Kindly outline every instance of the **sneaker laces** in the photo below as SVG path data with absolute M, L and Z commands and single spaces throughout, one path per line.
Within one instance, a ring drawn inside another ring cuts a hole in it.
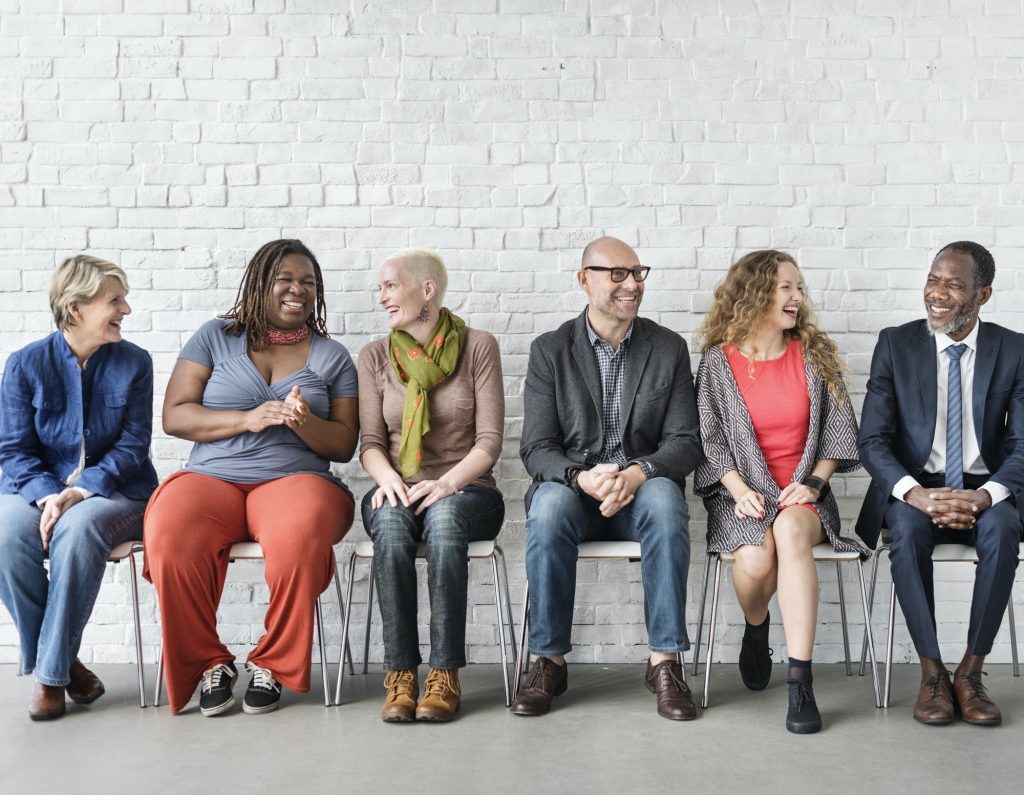
M 437 669 L 431 668 L 424 685 L 424 696 L 433 695 L 442 697 L 457 692 L 457 675 L 455 670 L 443 669 Z
M 247 671 L 253 674 L 249 687 L 264 690 L 271 692 L 280 692 L 281 688 L 274 678 L 269 670 L 258 666 L 248 661 L 245 666 Z
M 221 663 L 214 667 L 206 670 L 202 673 L 201 690 L 201 694 L 209 694 L 216 688 L 220 687 L 224 676 L 231 678 L 231 669 L 227 664 Z
M 811 686 L 803 682 L 791 680 L 787 680 L 790 685 L 795 685 L 796 697 L 795 707 L 797 712 L 802 712 L 805 705 L 809 702 L 814 704 L 814 694 Z

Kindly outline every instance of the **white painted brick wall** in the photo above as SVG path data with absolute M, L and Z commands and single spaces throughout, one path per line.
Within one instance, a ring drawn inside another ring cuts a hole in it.
M 180 346 L 202 320 L 229 306 L 247 257 L 266 239 L 295 235 L 310 244 L 324 264 L 331 330 L 355 354 L 384 327 L 369 290 L 385 253 L 411 244 L 436 247 L 451 265 L 451 308 L 498 336 L 503 351 L 509 411 L 505 449 L 497 471 L 509 505 L 505 533 L 517 616 L 521 591 L 525 476 L 517 454 L 529 341 L 577 313 L 583 302 L 572 276 L 582 245 L 600 233 L 623 237 L 656 269 L 648 284 L 645 314 L 691 337 L 725 268 L 744 250 L 772 245 L 794 252 L 804 268 L 824 326 L 836 336 L 853 369 L 852 388 L 859 405 L 877 330 L 920 316 L 920 289 L 930 256 L 945 241 L 973 237 L 994 251 L 999 273 L 986 317 L 1021 329 L 1024 274 L 1018 266 L 1024 223 L 1024 15 L 1021 0 L 763 0 L 241 0 L 0 0 L 0 358 L 50 329 L 44 288 L 51 268 L 68 254 L 86 249 L 124 264 L 133 286 L 127 336 L 153 351 L 160 393 Z M 608 662 L 643 658 L 642 594 L 636 565 L 581 564 L 574 659 Z M 84 659 L 121 662 L 131 659 L 127 569 L 112 565 L 85 637 Z M 241 653 L 260 635 L 266 592 L 258 564 L 232 565 L 220 615 L 222 635 Z M 963 645 L 971 572 L 940 569 L 940 637 L 953 657 Z M 473 564 L 469 636 L 471 660 L 497 660 L 489 569 Z M 823 567 L 818 660 L 842 659 L 833 569 Z M 726 579 L 718 658 L 736 659 L 742 619 Z M 695 503 L 689 613 L 695 625 L 704 563 L 704 513 Z M 162 476 L 179 468 L 189 445 L 157 433 L 153 447 Z M 159 637 L 153 589 L 142 583 L 145 660 L 154 661 Z M 849 529 L 867 481 L 856 475 L 835 482 Z M 0 662 L 16 660 L 16 635 L 5 614 L 0 621 Z M 364 628 L 366 571 L 359 567 L 354 637 Z M 845 574 L 853 638 L 859 639 L 855 577 Z M 341 470 L 358 495 L 370 486 L 357 463 Z M 338 609 L 326 606 L 333 655 L 338 653 Z M 897 660 L 913 658 L 903 627 L 897 630 Z M 1003 630 L 992 659 L 1008 660 L 1008 633 Z M 381 660 L 379 620 L 374 622 L 371 659 Z M 337 552 L 344 561 L 361 528 Z

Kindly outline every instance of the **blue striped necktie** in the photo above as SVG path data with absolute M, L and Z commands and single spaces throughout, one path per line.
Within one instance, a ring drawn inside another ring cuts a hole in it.
M 962 396 L 960 360 L 967 347 L 964 343 L 946 347 L 945 351 L 949 358 L 948 389 L 946 429 L 946 463 L 945 481 L 947 486 L 953 489 L 964 489 L 963 473 L 962 426 L 963 401 Z

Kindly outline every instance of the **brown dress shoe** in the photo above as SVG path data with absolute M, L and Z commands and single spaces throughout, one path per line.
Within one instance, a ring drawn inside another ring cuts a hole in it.
M 539 716 L 549 712 L 553 698 L 564 693 L 567 688 L 567 664 L 558 665 L 549 659 L 541 656 L 535 659 L 527 681 L 511 705 L 512 714 L 524 716 Z
M 415 715 L 416 720 L 431 722 L 444 722 L 451 721 L 460 707 L 461 691 L 457 669 L 439 669 L 431 668 L 425 681 L 423 695 L 416 708 Z
M 923 679 L 913 709 L 913 718 L 919 722 L 930 725 L 948 725 L 954 720 L 954 700 L 949 671 L 942 670 Z
M 29 705 L 29 716 L 31 720 L 36 721 L 52 720 L 63 716 L 66 710 L 65 706 L 64 687 L 58 686 L 51 686 L 35 682 Z
M 104 694 L 105 690 L 104 685 L 95 674 L 88 669 L 79 661 L 75 660 L 69 671 L 70 682 L 65 688 L 68 695 L 74 703 L 82 705 L 90 704 Z
M 381 710 L 381 719 L 385 722 L 411 722 L 415 720 L 416 714 L 416 702 L 418 694 L 418 683 L 417 672 L 414 668 L 406 670 L 388 671 L 384 684 L 387 691 L 386 701 Z
M 645 682 L 648 690 L 656 695 L 657 711 L 660 716 L 672 720 L 692 720 L 696 718 L 696 708 L 693 702 L 691 692 L 685 680 L 681 663 L 677 660 L 667 660 L 654 665 L 648 660 Z
M 983 672 L 979 671 L 963 674 L 957 673 L 953 680 L 953 693 L 964 721 L 974 725 L 993 726 L 1001 724 L 1001 713 L 999 709 L 989 698 L 986 689 L 981 680 Z

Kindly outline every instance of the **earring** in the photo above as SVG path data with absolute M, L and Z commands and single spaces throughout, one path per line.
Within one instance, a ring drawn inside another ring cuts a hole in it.
M 429 322 L 430 318 L 429 304 L 425 304 L 422 308 L 417 317 L 418 322 L 422 324 Z

